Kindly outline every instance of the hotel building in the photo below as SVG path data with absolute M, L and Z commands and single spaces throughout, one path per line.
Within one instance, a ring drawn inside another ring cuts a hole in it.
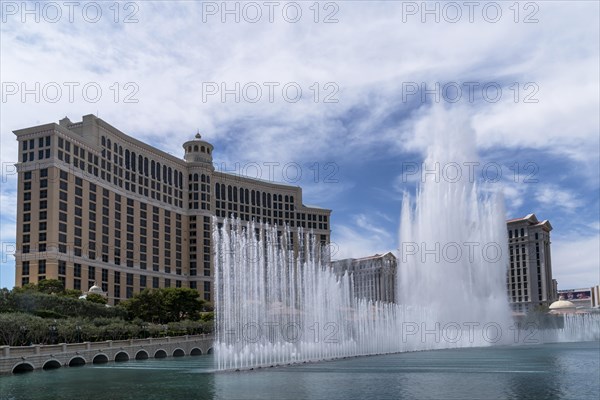
M 522 218 L 512 219 L 507 222 L 510 261 L 507 276 L 507 286 L 509 302 L 514 312 L 521 313 L 526 313 L 540 307 L 548 306 L 557 299 L 556 286 L 556 281 L 552 279 L 552 270 L 550 246 L 550 233 L 552 227 L 549 221 L 539 221 L 533 213 Z
M 69 289 L 87 290 L 96 282 L 108 296 L 109 304 L 115 304 L 146 288 L 189 287 L 199 291 L 203 299 L 212 301 L 214 294 L 213 281 L 212 218 L 237 217 L 244 221 L 254 221 L 281 226 L 288 225 L 294 233 L 301 227 L 311 232 L 320 243 L 325 244 L 330 240 L 330 210 L 303 205 L 301 187 L 248 178 L 215 170 L 213 163 L 213 146 L 198 135 L 183 144 L 184 158 L 179 158 L 134 139 L 93 115 L 85 115 L 80 122 L 71 122 L 66 116 L 62 121 L 13 131 L 19 143 L 17 233 L 16 253 L 16 287 L 45 279 L 58 279 Z
M 331 262 L 331 266 L 336 274 L 341 275 L 345 273 L 351 273 L 353 277 L 354 292 L 357 297 L 374 301 L 395 302 L 397 260 L 393 253 L 389 252 L 382 255 L 376 254 L 375 255 L 361 258 L 350 258 Z

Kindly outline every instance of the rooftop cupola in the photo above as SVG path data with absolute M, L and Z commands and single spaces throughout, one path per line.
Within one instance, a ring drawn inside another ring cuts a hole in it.
M 199 132 L 195 135 L 194 139 L 186 142 L 183 145 L 185 152 L 184 158 L 186 162 L 195 163 L 206 163 L 212 165 L 212 157 L 213 145 L 203 140 Z

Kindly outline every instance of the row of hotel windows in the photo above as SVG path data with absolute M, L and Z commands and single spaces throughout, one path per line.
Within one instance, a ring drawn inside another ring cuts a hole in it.
M 203 238 L 203 247 L 201 247 L 203 251 L 203 263 L 204 271 L 203 275 L 207 277 L 211 275 L 211 235 L 212 233 L 211 220 L 209 216 L 202 216 L 202 221 L 201 230 Z M 189 250 L 190 250 L 189 254 L 190 276 L 196 276 L 197 274 L 198 259 L 197 250 L 197 233 L 199 231 L 197 221 L 200 217 L 190 216 L 189 221 L 189 241 L 190 245 Z
M 68 244 L 73 244 L 73 255 L 82 256 L 83 179 L 75 177 L 74 218 L 74 241 L 68 241 L 67 230 L 69 218 L 68 205 L 69 201 L 68 186 L 68 173 L 60 170 L 59 197 L 59 252 L 67 253 Z M 103 189 L 102 196 L 102 262 L 109 262 L 109 235 L 110 209 L 114 208 L 113 231 L 114 244 L 113 263 L 121 265 L 121 195 L 114 194 L 114 201 L 111 205 L 108 189 Z M 165 273 L 171 273 L 171 214 L 170 210 L 164 210 L 164 224 L 162 229 L 159 224 L 159 207 L 153 206 L 152 211 L 152 220 L 153 270 L 158 272 L 160 263 L 159 250 L 164 248 L 163 268 Z M 29 233 L 31 229 L 29 222 L 31 218 L 31 184 L 32 174 L 30 170 L 24 173 L 24 203 L 22 249 L 22 253 L 29 253 L 31 238 Z M 89 198 L 86 204 L 89 212 L 88 231 L 88 259 L 96 259 L 96 185 L 88 181 L 89 187 Z M 134 250 L 134 200 L 126 197 L 127 204 L 126 217 L 127 234 L 125 262 L 128 267 L 133 267 L 135 255 Z M 147 251 L 147 204 L 140 201 L 139 240 L 139 261 L 140 269 L 146 269 Z M 43 188 L 40 192 L 40 214 L 38 251 L 46 251 L 46 242 L 47 216 L 47 201 L 42 199 L 47 198 L 47 190 Z M 175 212 L 175 273 L 181 276 L 182 252 L 182 215 Z M 48 169 L 40 169 L 40 184 L 42 188 L 47 186 Z M 164 241 L 160 240 L 162 230 Z
M 511 230 L 508 231 L 508 235 L 509 239 L 521 237 L 525 237 L 526 236 L 525 233 L 526 233 L 524 228 L 519 229 Z M 539 234 L 537 233 L 535 233 L 535 240 L 539 240 Z M 519 234 L 520 232 L 520 236 Z
M 136 183 L 138 194 L 179 207 L 183 207 L 183 175 L 181 171 L 175 171 L 171 168 L 149 159 L 127 149 L 123 152 L 123 147 L 102 136 L 101 140 L 103 147 L 99 170 L 99 157 L 88 150 L 87 155 L 87 172 L 132 192 L 136 193 Z M 191 209 L 197 209 L 210 210 L 210 175 L 190 174 L 189 197 Z M 62 138 L 58 137 L 58 159 L 86 171 L 86 150 Z M 217 183 L 215 188 L 217 199 L 226 200 L 226 189 L 228 201 L 237 203 L 238 195 L 238 188 Z M 261 192 L 247 189 L 239 188 L 240 203 L 261 206 Z M 49 147 L 41 151 L 39 158 L 50 158 L 51 135 L 38 138 L 38 147 L 43 146 Z M 23 161 L 34 161 L 33 154 L 29 154 L 24 150 L 33 148 L 36 140 L 23 141 Z M 294 211 L 294 197 L 285 195 L 285 211 Z M 262 192 L 262 207 L 271 208 L 271 194 Z M 283 196 L 279 195 L 273 195 L 274 208 L 282 209 L 282 204 L 275 203 L 284 201 Z M 225 204 L 219 204 L 221 211 L 217 213 L 224 217 Z M 195 193 L 199 188 L 203 193 L 199 196 Z M 309 221 L 308 227 L 317 229 L 316 223 L 313 227 Z M 320 222 L 323 217 L 327 223 L 327 216 L 319 216 Z M 123 174 L 123 165 L 125 165 L 125 174 Z M 202 184 L 198 185 L 199 177 Z M 125 175 L 125 184 L 122 180 Z M 251 218 L 246 216 L 246 221 Z M 229 206 L 230 212 L 233 206 Z
M 47 229 L 47 213 L 48 203 L 47 199 L 48 195 L 47 189 L 48 185 L 48 168 L 40 169 L 39 188 L 39 205 L 38 228 L 38 243 L 37 247 L 38 251 L 46 251 Z M 23 175 L 24 179 L 23 188 L 24 186 L 23 197 L 23 220 L 22 229 L 23 233 L 22 238 L 22 253 L 29 253 L 32 240 L 30 233 L 31 228 L 32 186 L 32 171 L 26 171 Z
M 205 153 L 210 154 L 211 151 L 209 147 L 195 145 L 194 146 L 190 145 L 186 147 L 186 153 L 197 152 L 199 151 Z
M 210 200 L 211 202 L 210 194 L 211 188 L 209 175 L 195 173 L 189 175 L 189 190 L 188 195 L 189 205 L 189 209 L 195 209 L 210 210 Z
M 257 222 L 261 222 L 274 223 L 281 225 L 287 224 L 292 227 L 296 226 L 298 227 L 328 230 L 328 219 L 327 215 L 322 215 L 302 213 L 295 213 L 294 197 L 286 195 L 276 194 L 271 195 L 270 193 L 247 189 L 239 187 L 217 183 L 215 184 L 216 208 L 216 213 L 217 217 L 231 217 L 249 221 L 254 217 Z M 294 222 L 294 215 L 298 221 Z M 285 213 L 277 210 L 285 210 Z
M 295 213 L 276 211 L 272 211 L 269 209 L 262 209 L 262 218 L 260 208 L 246 206 L 240 205 L 238 214 L 238 206 L 235 204 L 227 203 L 228 210 L 223 209 L 225 202 L 217 202 L 216 216 L 223 218 L 239 218 L 244 221 L 249 221 L 254 220 L 258 223 L 263 222 L 269 224 L 273 223 L 282 226 L 286 224 L 290 227 L 295 227 L 313 229 L 328 230 L 328 223 L 318 222 L 295 221 L 293 218 Z M 319 217 L 327 217 L 319 215 Z
M 38 143 L 38 160 L 50 158 L 51 154 L 51 136 L 47 136 L 43 137 L 39 137 L 37 141 Z M 22 162 L 28 162 L 35 161 L 35 139 L 30 139 L 22 141 Z
M 78 263 L 75 263 L 69 268 L 73 268 L 73 285 L 72 289 L 81 290 L 86 290 L 98 281 L 100 281 L 104 292 L 109 292 L 109 270 L 105 268 L 101 268 L 101 280 L 97 279 L 96 267 L 92 266 L 87 266 L 87 287 L 82 287 L 82 280 L 83 276 L 82 272 L 85 267 Z M 126 298 L 132 297 L 134 292 L 134 273 L 125 273 Z M 67 268 L 67 262 L 59 259 L 58 264 L 58 279 L 69 289 L 66 284 Z M 121 279 L 122 275 L 120 271 L 113 271 L 114 297 L 120 298 L 120 285 L 123 283 Z M 31 273 L 30 265 L 30 261 L 23 261 L 21 270 L 22 272 L 22 285 L 28 284 Z M 46 259 L 38 260 L 37 270 L 37 274 L 38 281 L 45 279 L 46 275 Z M 172 280 L 165 277 L 163 287 L 168 288 L 174 283 L 174 287 L 178 288 L 182 287 L 182 280 Z M 148 276 L 144 275 L 138 275 L 139 279 L 139 288 L 142 290 L 148 287 Z M 153 276 L 151 282 L 151 288 L 160 288 L 160 278 Z M 210 294 L 210 282 L 205 282 L 204 288 L 206 293 Z
M 84 172 L 88 173 L 127 190 L 138 194 L 182 208 L 183 204 L 183 173 L 154 161 L 127 149 L 123 152 L 122 146 L 114 144 L 114 156 L 111 152 L 110 139 L 102 138 L 106 148 L 102 150 L 102 159 L 88 150 L 86 164 L 86 149 L 58 136 L 58 146 L 57 159 L 73 166 Z M 51 147 L 52 140 L 51 136 L 38 137 L 38 160 L 51 158 Z M 35 162 L 35 139 L 23 140 L 22 162 Z M 135 176 L 138 170 L 139 175 Z

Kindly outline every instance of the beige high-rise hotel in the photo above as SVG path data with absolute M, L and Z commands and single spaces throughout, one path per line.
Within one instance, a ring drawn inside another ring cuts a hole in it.
M 183 144 L 184 158 L 178 158 L 133 138 L 93 115 L 85 115 L 80 122 L 72 122 L 66 117 L 61 121 L 14 131 L 19 143 L 16 263 L 16 287 L 45 279 L 58 279 L 69 289 L 86 290 L 96 282 L 107 293 L 110 305 L 128 298 L 145 288 L 186 287 L 197 289 L 205 300 L 212 301 L 214 294 L 213 279 L 212 218 L 237 217 L 244 221 L 264 222 L 282 227 L 287 224 L 293 232 L 301 228 L 311 230 L 320 243 L 330 243 L 330 210 L 305 206 L 302 202 L 302 189 L 296 186 L 250 178 L 216 170 L 213 164 L 213 146 L 198 135 Z
M 548 306 L 557 299 L 556 281 L 552 277 L 552 268 L 550 244 L 550 234 L 552 227 L 548 220 L 538 221 L 534 213 L 521 218 L 512 219 L 507 222 L 510 261 L 507 276 L 507 287 L 509 302 L 513 310 L 518 313 L 525 313 Z

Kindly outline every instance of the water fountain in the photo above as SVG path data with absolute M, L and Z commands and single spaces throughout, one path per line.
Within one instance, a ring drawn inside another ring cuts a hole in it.
M 217 249 L 216 288 L 216 352 L 217 368 L 222 370 L 255 368 L 344 357 L 484 344 L 484 339 L 461 333 L 465 327 L 449 324 L 434 331 L 422 322 L 439 320 L 432 309 L 420 306 L 367 301 L 354 295 L 352 276 L 335 274 L 326 263 L 320 263 L 321 256 L 309 233 L 300 232 L 294 237 L 298 247 L 293 249 L 290 230 L 285 228 L 280 236 L 276 227 L 226 220 L 223 226 L 213 233 Z
M 413 205 L 409 194 L 405 193 L 401 211 L 398 284 L 398 302 L 432 308 L 441 319 L 429 323 L 456 323 L 461 326 L 467 323 L 487 324 L 493 323 L 504 328 L 508 326 L 511 320 L 506 291 L 507 252 L 508 248 L 503 197 L 498 193 L 486 188 L 487 196 L 478 189 L 477 182 L 482 175 L 477 166 L 481 165 L 477 157 L 475 135 L 464 121 L 449 121 L 442 108 L 437 108 L 427 129 L 430 133 L 431 141 L 425 160 L 419 169 L 421 177 Z
M 216 363 L 219 370 L 249 369 L 344 357 L 409 351 L 519 343 L 531 336 L 527 326 L 522 332 L 513 324 L 506 295 L 507 241 L 502 195 L 485 195 L 478 188 L 471 167 L 477 161 L 474 134 L 461 124 L 450 124 L 430 127 L 434 139 L 423 165 L 423 172 L 454 169 L 455 173 L 422 180 L 413 203 L 407 193 L 404 197 L 401 218 L 397 304 L 367 301 L 356 297 L 351 275 L 338 276 L 329 266 L 310 232 L 237 220 L 214 221 L 216 314 Z M 542 331 L 541 341 L 596 340 L 600 337 L 600 315 L 565 317 L 564 327 Z

